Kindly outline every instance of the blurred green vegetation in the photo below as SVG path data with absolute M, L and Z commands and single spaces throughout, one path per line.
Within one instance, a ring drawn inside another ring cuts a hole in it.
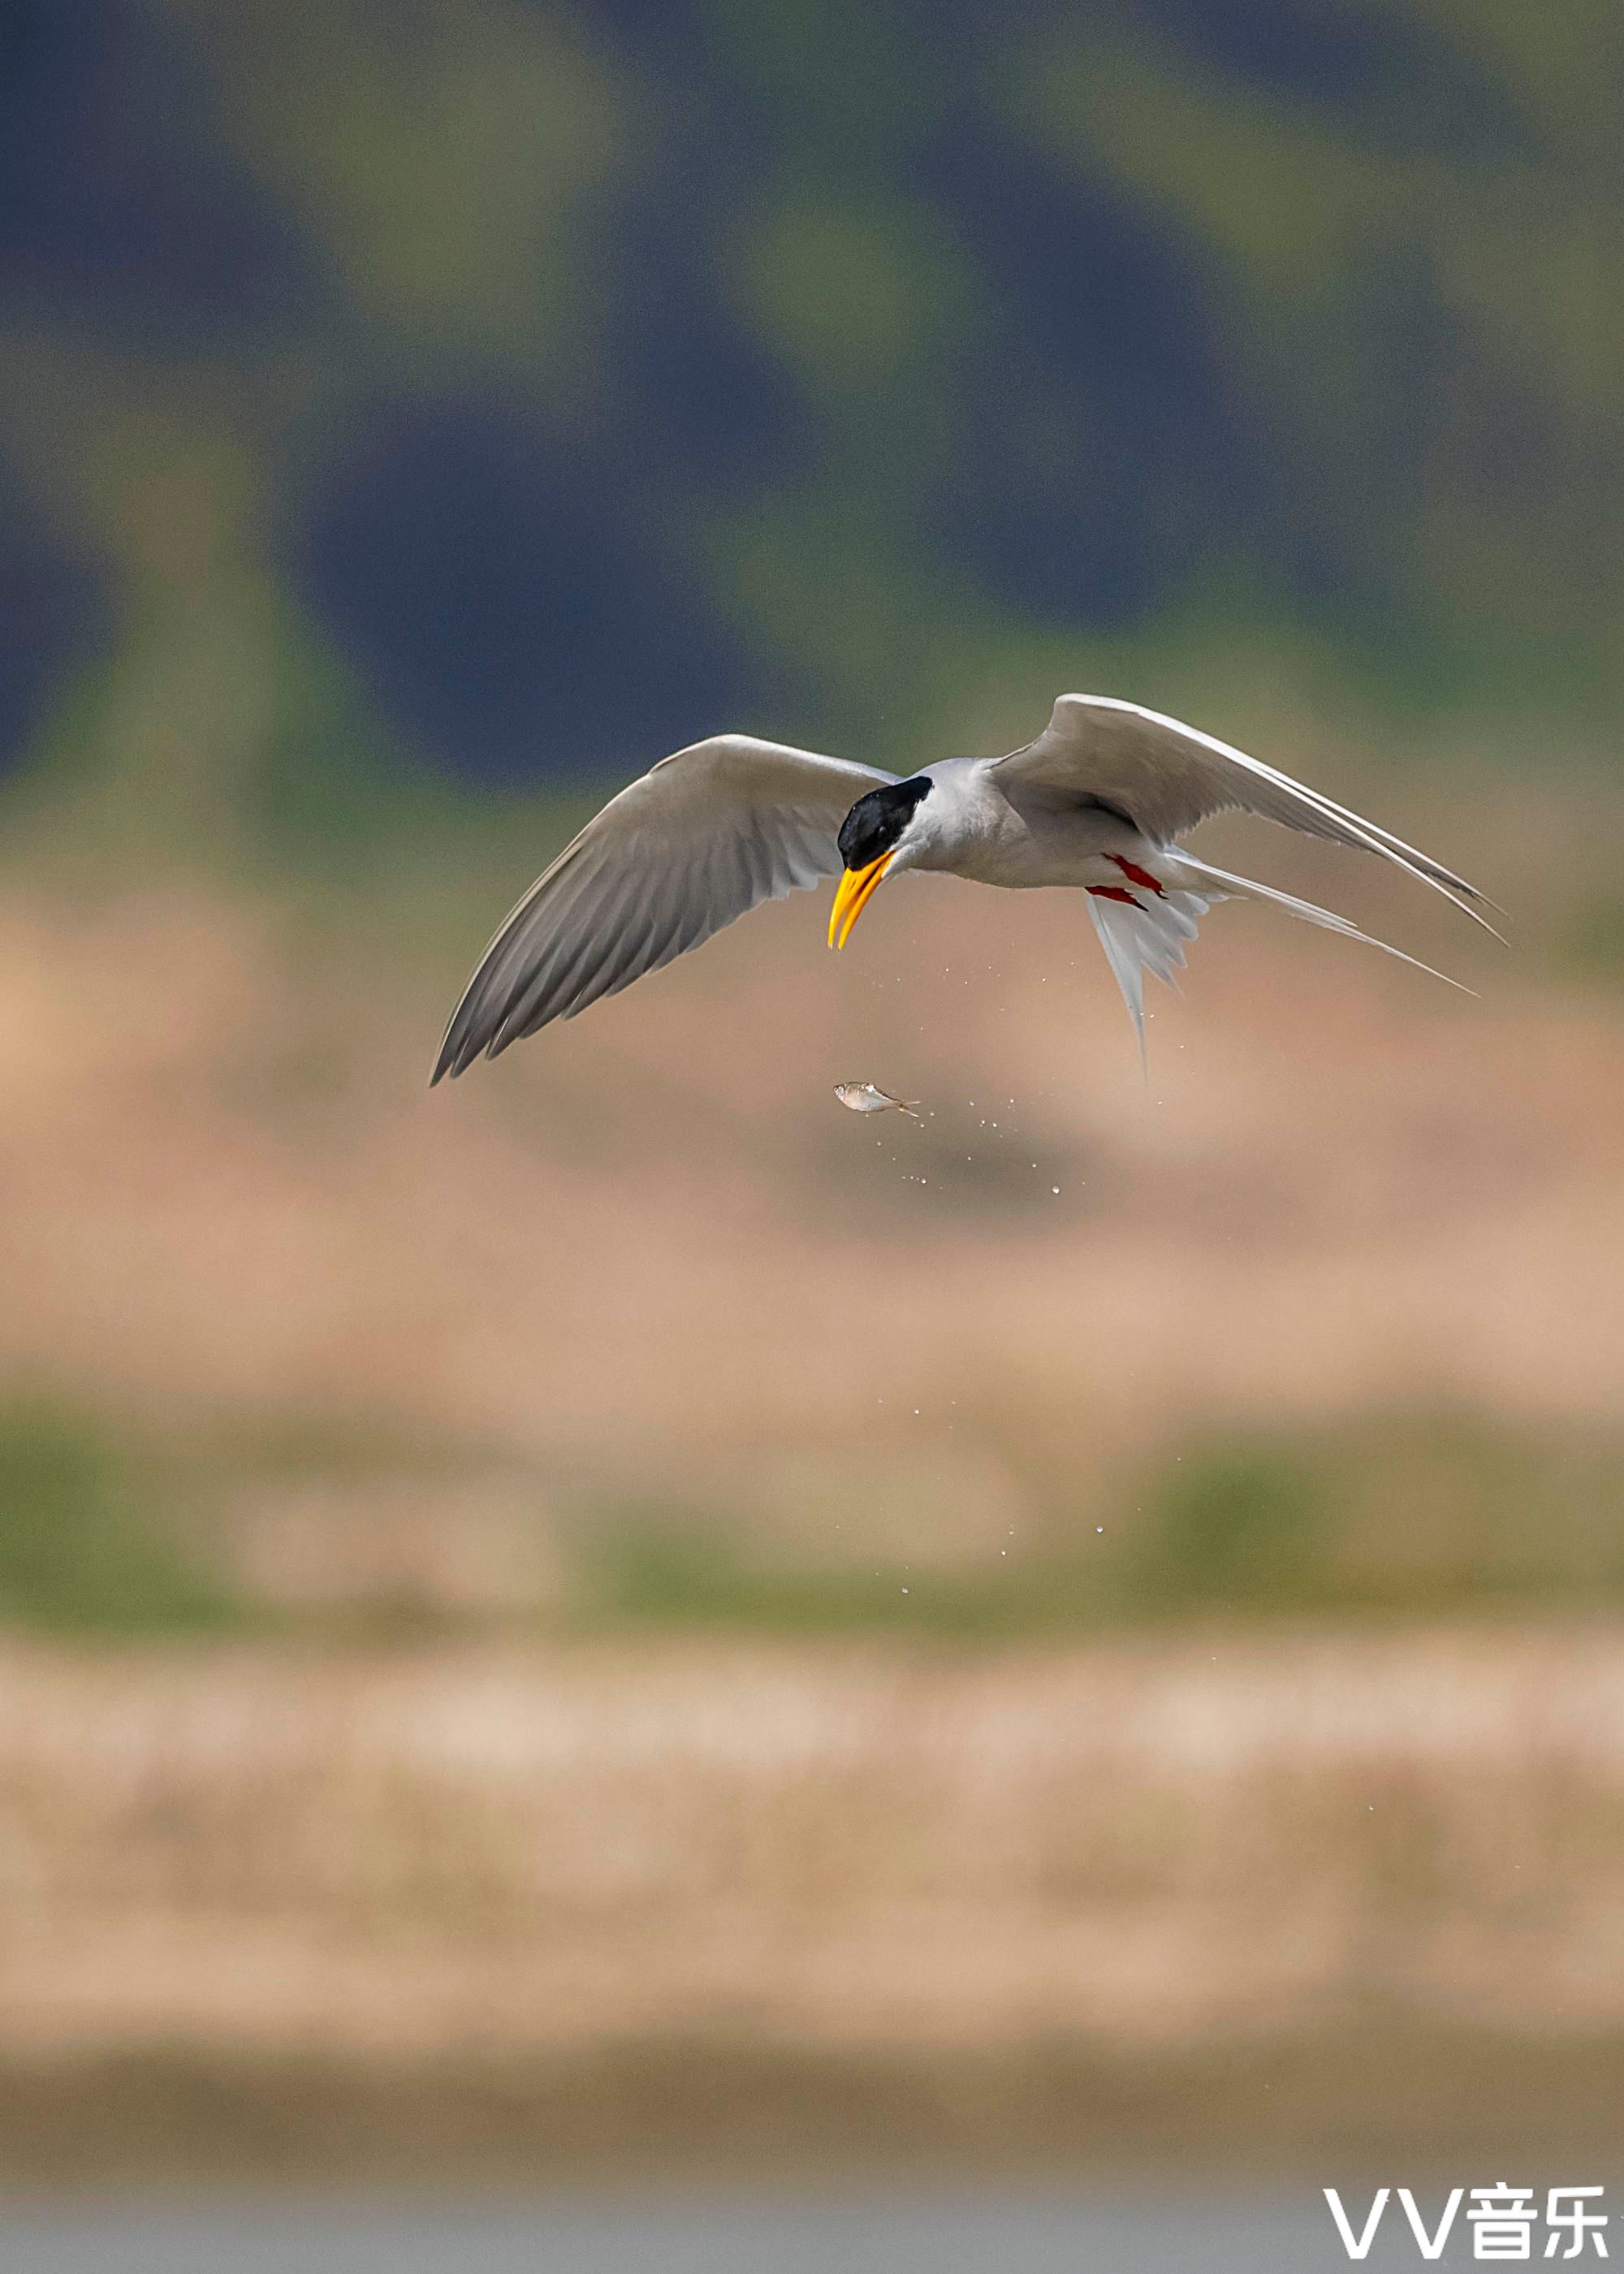
M 36 1630 L 72 1635 L 166 1633 L 215 1630 L 232 1622 L 239 1609 L 229 1587 L 209 1573 L 156 1512 L 154 1486 L 139 1455 L 113 1432 L 64 1404 L 28 1401 L 0 1408 L 0 1623 Z
M 538 1638 L 644 1628 L 807 1636 L 883 1633 L 974 1644 L 1107 1633 L 1119 1629 L 1297 1620 L 1373 1623 L 1589 1614 L 1624 1607 L 1624 1442 L 1507 1428 L 1464 1413 L 1365 1418 L 1335 1427 L 1201 1440 L 1110 1478 L 1082 1510 L 1051 1503 L 999 1549 L 933 1557 L 923 1509 L 919 1556 L 863 1555 L 861 1529 L 831 1503 L 826 1535 L 788 1549 L 748 1506 L 724 1522 L 703 1510 L 560 1500 L 549 1480 L 470 1448 L 315 1424 L 162 1443 L 57 1402 L 25 1401 L 0 1411 L 0 1622 L 15 1630 L 117 1637 L 230 1628 L 386 1645 L 483 1632 Z M 485 1480 L 500 1481 L 504 1544 L 489 1592 L 466 1585 L 466 1565 L 490 1559 Z M 274 1555 L 268 1586 L 254 1522 L 285 1540 L 289 1515 L 297 1523 L 298 1559 Z
M 811 1571 L 762 1568 L 746 1537 L 692 1525 L 613 1526 L 596 1542 L 586 1600 L 613 1619 L 804 1632 L 880 1630 L 990 1639 L 1064 1635 L 1170 1623 L 1303 1618 L 1367 1621 L 1596 1610 L 1624 1601 L 1624 1445 L 1560 1443 L 1463 1415 L 1414 1418 L 1196 1444 L 1116 1485 L 1079 1522 L 1052 1514 L 1015 1551 L 944 1571 L 928 1563 Z

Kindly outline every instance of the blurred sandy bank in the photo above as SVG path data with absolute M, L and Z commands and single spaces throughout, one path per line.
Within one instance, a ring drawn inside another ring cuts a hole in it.
M 976 1657 L 853 1649 L 583 1648 L 533 1655 L 8 1652 L 0 1672 L 0 1984 L 11 2167 L 23 2175 L 167 2164 L 345 2168 L 418 2154 L 449 2160 L 823 2155 L 871 2139 L 894 2155 L 1286 2157 L 1407 2125 L 1417 2156 L 1459 2135 L 1591 2139 L 1624 2054 L 1624 1640 L 1601 1630 L 1353 1640 L 1200 1638 Z

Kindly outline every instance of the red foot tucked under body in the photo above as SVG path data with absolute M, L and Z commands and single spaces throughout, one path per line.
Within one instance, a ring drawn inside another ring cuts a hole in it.
M 1093 895 L 1131 906 L 1142 911 L 1143 904 L 1136 899 L 1133 894 L 1123 888 L 1111 886 L 1094 886 L 1086 888 Z
M 1131 883 L 1159 897 L 1164 897 L 1163 887 L 1154 877 L 1132 862 L 1119 855 L 1109 855 Z

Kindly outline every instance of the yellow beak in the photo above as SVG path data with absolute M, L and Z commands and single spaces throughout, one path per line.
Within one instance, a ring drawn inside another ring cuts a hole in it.
M 894 848 L 859 870 L 844 870 L 838 881 L 831 915 L 828 937 L 831 947 L 843 948 L 864 907 L 882 880 L 894 856 Z

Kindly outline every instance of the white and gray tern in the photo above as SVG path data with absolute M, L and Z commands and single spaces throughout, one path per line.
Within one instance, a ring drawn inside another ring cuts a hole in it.
M 841 947 L 879 883 L 913 869 L 1007 888 L 1079 887 L 1144 1048 L 1143 974 L 1170 981 L 1208 907 L 1226 897 L 1266 900 L 1296 916 L 1417 963 L 1335 914 L 1214 867 L 1183 849 L 1178 840 L 1207 817 L 1236 808 L 1340 845 L 1377 854 L 1440 892 L 1482 924 L 1483 894 L 1440 863 L 1289 777 L 1179 721 L 1117 698 L 1064 694 L 1036 741 L 1000 757 L 944 759 L 903 780 L 868 766 L 730 734 L 677 751 L 613 797 L 526 893 L 491 942 L 451 1020 L 432 1077 L 438 1081 L 665 966 L 763 901 L 838 877 L 829 939 Z

